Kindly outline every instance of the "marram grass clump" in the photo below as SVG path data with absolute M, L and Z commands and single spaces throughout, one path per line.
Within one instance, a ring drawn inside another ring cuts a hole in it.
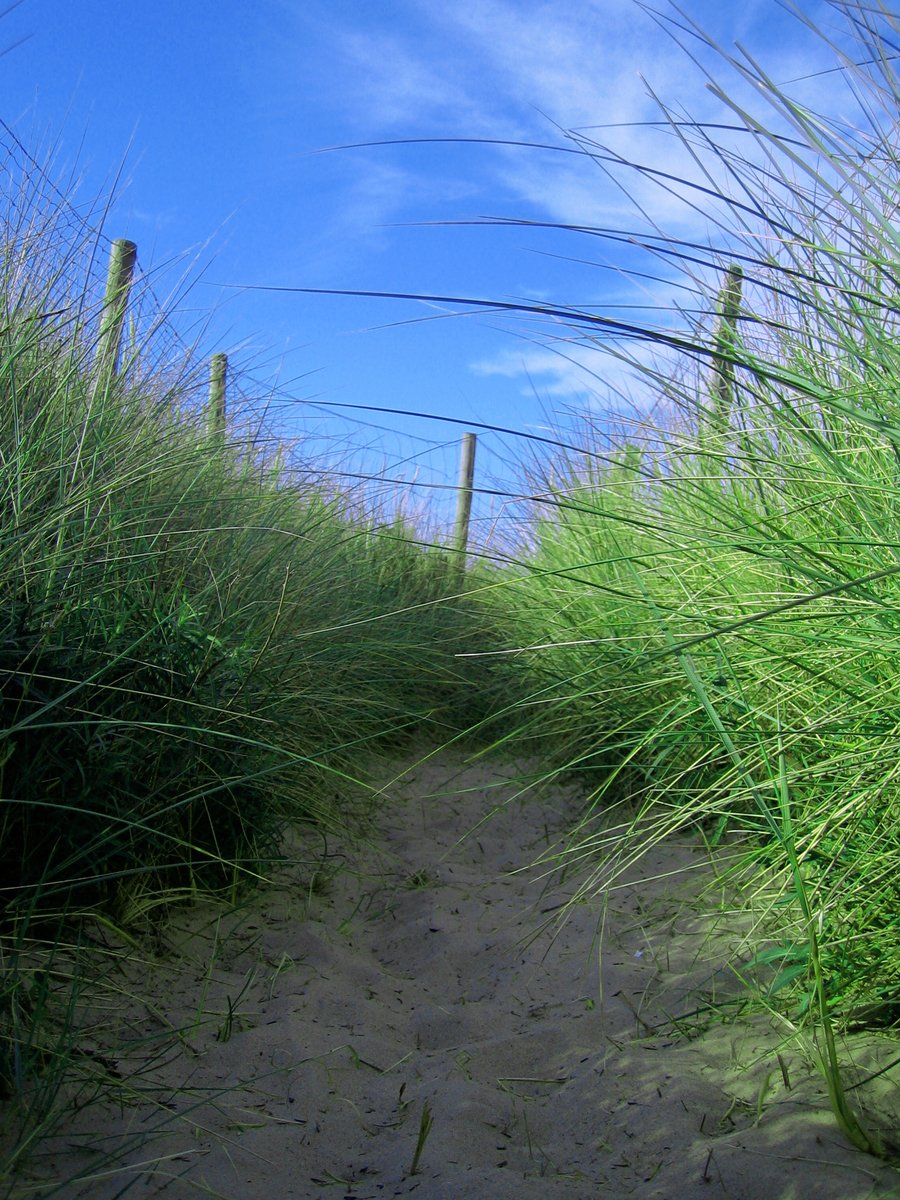
M 274 447 L 208 423 L 190 368 L 161 369 L 149 348 L 131 344 L 117 374 L 96 348 L 97 323 L 87 290 L 79 295 L 72 262 L 54 259 L 54 243 L 11 237 L 4 253 L 6 290 L 0 297 L 0 851 L 0 1096 L 8 1132 L 0 1176 L 14 1168 L 67 1100 L 83 1062 L 76 1052 L 78 995 L 176 902 L 215 889 L 232 897 L 264 880 L 289 824 L 351 834 L 366 803 L 366 771 L 375 752 L 421 736 L 454 737 L 490 705 L 484 689 L 469 686 L 478 666 L 455 651 L 480 648 L 487 634 L 483 615 L 456 593 L 456 574 L 447 552 L 419 541 L 410 525 L 369 516 L 360 499 L 321 484 L 298 486 Z
M 293 488 L 238 446 L 214 440 L 197 414 L 146 381 L 133 390 L 125 379 L 100 389 L 88 366 L 74 365 L 70 333 L 18 313 L 5 328 L 0 382 L 0 441 L 6 494 L 0 515 L 4 817 L 0 842 L 6 905 L 64 896 L 84 901 L 115 892 L 122 879 L 135 874 L 154 885 L 225 881 L 273 851 L 284 820 L 342 821 L 331 797 L 360 765 L 367 743 L 431 722 L 453 724 L 450 710 L 465 683 L 451 651 L 472 633 L 458 604 L 446 602 L 452 575 L 445 555 L 417 544 L 403 525 L 372 526 L 337 495 Z
M 835 87 L 848 84 L 832 116 L 809 110 L 748 58 L 721 56 L 759 101 L 754 112 L 712 80 L 725 112 L 716 127 L 673 119 L 671 136 L 683 143 L 702 174 L 683 183 L 686 203 L 710 202 L 709 223 L 720 234 L 709 250 L 647 231 L 647 253 L 683 262 L 697 301 L 695 319 L 629 331 L 649 346 L 633 356 L 646 413 L 586 423 L 583 445 L 537 481 L 530 557 L 494 595 L 516 630 L 510 668 L 532 680 L 520 732 L 562 771 L 578 771 L 592 790 L 589 810 L 561 859 L 584 870 L 583 894 L 602 898 L 620 870 L 673 831 L 693 829 L 734 858 L 735 902 L 755 914 L 744 967 L 761 978 L 762 999 L 816 1039 L 835 1114 L 857 1146 L 892 1155 L 898 1148 L 859 1120 L 842 1082 L 839 1034 L 864 1029 L 896 1030 L 900 1021 L 900 785 L 900 718 L 896 668 L 900 631 L 900 365 L 895 297 L 899 280 L 896 17 L 880 7 L 847 2 L 831 6 L 846 17 L 846 36 L 836 47 Z M 604 316 L 569 314 L 570 335 L 602 349 Z M 583 135 L 570 135 L 589 155 L 603 149 Z

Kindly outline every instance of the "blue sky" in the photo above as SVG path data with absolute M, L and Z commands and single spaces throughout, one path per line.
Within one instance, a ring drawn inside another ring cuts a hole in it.
M 566 130 L 587 134 L 626 156 L 678 174 L 694 170 L 670 132 L 644 124 L 661 117 L 650 88 L 670 106 L 706 120 L 724 116 L 699 68 L 646 11 L 631 0 L 489 0 L 450 4 L 434 0 L 23 0 L 0 18 L 0 117 L 23 146 L 61 180 L 81 179 L 75 198 L 86 205 L 118 183 L 103 232 L 137 242 L 141 269 L 158 297 L 176 296 L 176 324 L 203 354 L 227 350 L 243 391 L 270 397 L 271 413 L 336 463 L 431 483 L 452 481 L 460 428 L 446 423 L 348 413 L 333 404 L 379 405 L 539 432 L 555 409 L 606 410 L 622 380 L 619 368 L 549 324 L 486 312 L 452 317 L 452 306 L 255 290 L 266 287 L 396 291 L 599 307 L 614 315 L 690 302 L 672 271 L 663 279 L 629 280 L 626 270 L 648 270 L 648 263 L 597 239 L 534 227 L 465 224 L 482 216 L 644 229 L 649 217 L 674 235 L 705 237 L 712 233 L 702 216 L 646 178 L 623 176 L 631 197 L 588 156 L 441 140 L 319 152 L 330 147 L 404 139 L 494 139 L 567 145 Z M 682 0 L 682 10 L 729 50 L 739 41 L 780 81 L 813 76 L 797 86 L 813 100 L 829 97 L 832 77 L 814 74 L 831 62 L 777 0 Z M 484 437 L 479 448 L 479 483 L 508 482 L 516 439 Z M 801 0 L 802 13 L 833 25 L 828 4 Z M 496 516 L 498 502 L 485 499 L 476 510 L 484 523 Z M 737 95 L 743 87 L 719 64 L 711 67 Z M 684 32 L 682 38 L 707 65 L 715 59 Z M 676 17 L 666 0 L 655 7 Z

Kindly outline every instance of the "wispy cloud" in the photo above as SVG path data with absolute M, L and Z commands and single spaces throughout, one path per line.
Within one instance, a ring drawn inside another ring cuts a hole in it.
M 439 19 L 467 41 L 472 54 L 483 60 L 493 94 L 503 96 L 505 113 L 537 140 L 565 140 L 567 131 L 575 131 L 622 159 L 621 165 L 593 158 L 557 160 L 507 155 L 500 174 L 507 189 L 558 221 L 610 224 L 643 210 L 658 224 L 678 232 L 698 227 L 698 215 L 687 192 L 663 178 L 707 183 L 699 165 L 667 122 L 656 96 L 662 97 L 672 114 L 700 121 L 728 121 L 729 113 L 705 87 L 706 77 L 677 41 L 630 0 L 600 0 L 568 7 L 543 0 L 484 0 L 476 6 L 454 6 Z M 791 40 L 767 47 L 767 66 L 775 78 L 796 78 L 820 65 Z M 710 49 L 676 25 L 670 28 L 700 61 L 727 77 L 728 70 Z M 750 101 L 752 88 L 734 75 L 729 85 L 738 101 Z M 830 98 L 830 81 L 809 84 L 806 89 L 824 103 Z M 713 202 L 704 197 L 703 205 L 708 211 Z M 769 19 L 776 5 L 768 0 Z M 630 170 L 629 162 L 647 170 Z M 695 2 L 695 12 L 707 6 Z
M 520 394 L 533 400 L 553 402 L 612 415 L 647 413 L 660 403 L 661 389 L 653 383 L 653 371 L 659 367 L 659 354 L 651 346 L 632 343 L 620 352 L 610 352 L 610 346 L 593 345 L 587 342 L 562 340 L 548 347 L 530 346 L 504 349 L 495 355 L 470 363 L 470 370 L 477 376 L 502 378 L 520 381 Z
M 352 180 L 342 191 L 339 201 L 330 219 L 323 228 L 322 237 L 327 242 L 351 240 L 357 247 L 361 239 L 380 241 L 383 236 L 382 227 L 397 217 L 418 189 L 418 179 L 414 174 L 389 162 L 365 160 L 364 169 L 354 169 Z
M 666 375 L 674 366 L 671 353 L 651 338 L 637 338 L 598 326 L 595 334 L 586 326 L 577 331 L 560 319 L 533 333 L 520 334 L 518 344 L 505 346 L 468 364 L 473 375 L 518 380 L 521 396 L 550 398 L 608 413 L 646 413 L 658 404 L 662 388 L 655 380 L 656 373 Z M 704 322 L 710 329 L 715 318 L 690 285 L 661 278 L 642 280 L 638 286 L 626 278 L 617 283 L 614 278 L 602 294 L 587 299 L 583 311 L 667 333 L 684 334 L 686 326 Z
M 581 131 L 629 161 L 675 177 L 702 180 L 701 170 L 671 130 L 653 126 L 664 118 L 648 85 L 678 112 L 683 108 L 699 121 L 724 117 L 722 106 L 704 87 L 705 78 L 675 41 L 632 0 L 585 0 L 577 5 L 560 5 L 557 0 L 482 0 L 476 5 L 434 6 L 430 0 L 397 0 L 403 18 L 391 22 L 369 8 L 362 28 L 333 18 L 328 30 L 340 68 L 334 81 L 341 104 L 355 106 L 355 122 L 366 137 L 494 137 L 566 143 L 566 131 Z M 498 150 L 477 160 L 484 189 L 557 221 L 606 224 L 620 221 L 643 209 L 658 222 L 682 230 L 696 227 L 699 218 L 690 203 L 659 184 L 659 177 L 592 161 Z M 770 45 L 766 63 L 776 77 L 795 78 L 817 65 L 797 44 Z M 742 25 L 749 33 L 753 14 L 775 13 L 775 0 L 747 2 Z M 675 30 L 693 52 L 710 62 L 714 56 L 676 23 Z M 699 14 L 715 12 L 702 0 L 688 6 Z M 738 98 L 749 98 L 750 88 L 733 79 Z M 824 80 L 819 90 L 826 96 L 830 85 Z
M 525 219 L 592 227 L 657 228 L 676 238 L 722 240 L 715 221 L 728 206 L 677 181 L 709 186 L 697 132 L 684 129 L 693 151 L 666 120 L 656 96 L 662 97 L 674 119 L 730 123 L 735 119 L 705 85 L 709 75 L 729 78 L 728 89 L 740 103 L 760 109 L 752 87 L 702 43 L 673 7 L 671 27 L 682 47 L 633 0 L 584 0 L 564 6 L 556 0 L 479 0 L 478 4 L 436 5 L 430 0 L 394 0 L 391 6 L 368 6 L 353 16 L 323 1 L 319 11 L 320 34 L 330 40 L 333 77 L 321 76 L 364 140 L 458 137 L 548 142 L 585 151 L 579 156 L 495 146 L 469 159 L 448 153 L 422 158 L 400 146 L 362 154 L 331 224 L 338 244 L 342 226 L 358 244 L 361 230 L 410 215 L 413 200 L 424 220 L 438 187 L 459 197 L 462 216 L 516 214 Z M 822 48 L 803 40 L 776 0 L 745 0 L 737 17 L 710 0 L 683 0 L 685 9 L 728 45 L 739 35 L 753 48 L 765 43 L 766 68 L 774 79 L 810 78 L 798 85 L 806 102 L 829 110 L 835 103 L 833 78 L 815 74 L 823 64 Z M 563 346 L 565 355 L 531 346 L 480 359 L 471 370 L 522 381 L 523 392 L 538 390 L 555 397 L 591 397 L 601 385 L 589 375 L 597 366 L 597 352 L 577 343 Z M 748 139 L 719 128 L 714 136 L 741 160 L 758 153 Z M 594 245 L 591 252 L 614 266 L 623 265 L 625 249 Z M 621 390 L 627 369 L 604 366 L 607 390 Z M 635 301 L 621 285 L 608 288 L 603 303 Z M 829 14 L 825 0 L 808 0 L 805 10 L 815 19 Z M 524 294 L 539 295 L 544 282 L 538 268 Z M 674 279 L 678 266 L 637 266 Z M 660 290 L 662 308 L 672 303 Z M 775 36 L 775 28 L 798 36 Z
M 537 347 L 508 348 L 491 357 L 475 361 L 469 366 L 474 375 L 484 377 L 498 377 L 522 380 L 521 394 L 583 400 L 596 396 L 600 383 L 596 375 L 599 364 L 597 351 L 583 346 L 572 345 L 565 352 L 561 347 L 559 352 Z
M 356 101 L 360 126 L 388 133 L 401 129 L 407 130 L 425 125 L 445 129 L 449 121 L 465 121 L 473 115 L 475 103 L 457 77 L 442 64 L 435 50 L 410 36 L 402 36 L 387 30 L 371 29 L 364 33 L 353 30 L 341 30 L 337 37 L 339 51 L 349 70 L 347 78 L 347 98 Z

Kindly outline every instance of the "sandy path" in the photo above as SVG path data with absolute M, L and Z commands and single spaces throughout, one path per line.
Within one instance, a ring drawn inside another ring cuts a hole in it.
M 597 911 L 581 904 L 558 936 L 522 941 L 565 900 L 573 885 L 507 874 L 546 847 L 573 811 L 573 797 L 551 792 L 538 803 L 515 800 L 510 770 L 444 757 L 417 767 L 392 789 L 378 843 L 361 868 L 348 862 L 321 893 L 310 894 L 296 868 L 256 905 L 225 920 L 208 910 L 182 915 L 172 926 L 179 953 L 156 964 L 160 1013 L 186 1032 L 186 1048 L 160 1059 L 151 1042 L 135 1048 L 146 1098 L 117 1109 L 87 1109 L 42 1166 L 47 1178 L 83 1170 L 85 1183 L 39 1194 L 96 1200 L 221 1196 L 233 1200 L 416 1196 L 424 1200 L 586 1200 L 632 1196 L 669 1200 L 853 1200 L 900 1195 L 900 1175 L 849 1146 L 833 1124 L 820 1086 L 795 1043 L 783 1048 L 766 1020 L 711 1026 L 687 1040 L 656 1024 L 696 1007 L 690 987 L 726 997 L 731 976 L 710 963 L 699 916 L 673 903 L 670 879 L 626 887 L 612 896 L 600 973 L 594 946 Z M 661 872 L 701 859 L 697 849 L 671 846 L 650 865 Z M 151 1035 L 160 1023 L 143 1009 L 131 1015 L 132 1036 Z M 415 1175 L 411 1170 L 424 1113 L 432 1117 Z M 461 843 L 460 837 L 498 804 L 502 810 Z M 897 1091 L 893 1072 L 879 1082 L 882 1101 Z M 792 1087 L 786 1090 L 775 1053 L 780 1050 Z M 90 1154 L 74 1150 L 84 1133 L 93 1138 Z

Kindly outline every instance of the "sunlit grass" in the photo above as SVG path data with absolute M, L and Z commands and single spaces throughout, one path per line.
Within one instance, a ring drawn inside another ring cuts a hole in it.
M 634 420 L 613 458 L 587 427 L 582 451 L 559 459 L 544 480 L 548 504 L 535 508 L 536 552 L 497 601 L 518 626 L 516 667 L 533 678 L 533 716 L 522 722 L 521 733 L 563 772 L 580 771 L 593 791 L 590 810 L 563 857 L 585 871 L 581 895 L 598 896 L 651 845 L 679 830 L 692 829 L 738 853 L 735 875 L 746 904 L 760 913 L 756 962 L 782 963 L 767 997 L 820 1034 L 823 1070 L 838 1120 L 858 1146 L 883 1152 L 878 1134 L 863 1130 L 841 1085 L 836 1030 L 900 1021 L 898 729 L 897 685 L 900 459 L 896 297 L 897 83 L 890 47 L 898 23 L 889 14 L 849 3 L 841 6 L 858 40 L 859 68 L 841 57 L 843 72 L 860 101 L 861 127 L 804 111 L 750 61 L 727 61 L 770 109 L 749 117 L 716 83 L 713 88 L 747 132 L 745 158 L 705 128 L 680 122 L 672 129 L 702 159 L 721 240 L 698 273 L 699 248 L 668 239 L 668 258 L 683 258 L 708 319 L 688 328 L 645 329 L 644 340 L 659 349 L 657 368 L 640 359 L 643 384 L 666 424 Z M 601 322 L 588 314 L 571 319 L 586 339 L 602 332 Z
M 461 583 L 457 563 L 406 524 L 374 521 L 352 496 L 292 484 L 265 443 L 211 436 L 184 371 L 141 371 L 143 348 L 133 347 L 128 372 L 107 389 L 95 386 L 91 304 L 72 287 L 72 260 L 40 259 L 41 239 L 8 238 L 0 366 L 0 667 L 2 674 L 0 1082 L 22 1130 L 9 1172 L 71 1097 L 84 913 L 122 939 L 173 902 L 212 888 L 233 896 L 264 877 L 290 823 L 346 831 L 354 823 L 368 754 L 415 737 L 447 742 L 474 727 L 484 741 L 538 756 L 541 775 L 578 775 L 588 791 L 585 812 L 559 862 L 582 877 L 577 899 L 600 904 L 609 886 L 651 846 L 688 829 L 728 856 L 734 899 L 753 915 L 746 973 L 765 967 L 762 999 L 816 1039 L 835 1115 L 857 1146 L 884 1154 L 892 1149 L 858 1119 L 842 1083 L 838 1037 L 858 1027 L 894 1029 L 900 1019 L 900 788 L 900 710 L 895 662 L 900 641 L 900 412 L 897 405 L 897 82 L 890 50 L 896 19 L 848 2 L 862 67 L 837 59 L 863 102 L 858 128 L 803 110 L 749 61 L 729 64 L 769 108 L 752 118 L 717 90 L 746 133 L 744 155 L 702 126 L 673 121 L 673 133 L 702 157 L 717 245 L 707 251 L 654 233 L 645 244 L 692 271 L 700 315 L 693 324 L 645 329 L 558 307 L 515 305 L 515 312 L 563 320 L 599 350 L 610 331 L 657 349 L 656 366 L 636 355 L 648 417 L 585 420 L 582 444 L 560 435 L 527 486 L 532 522 L 501 563 L 480 562 Z
M 3 248 L 0 324 L 0 950 L 0 1094 L 7 1131 L 0 1176 L 7 1179 L 62 1113 L 92 1087 L 101 1092 L 115 1048 L 86 1062 L 78 998 L 91 994 L 106 960 L 139 947 L 173 905 L 211 890 L 235 898 L 266 879 L 288 825 L 352 835 L 368 805 L 366 775 L 373 754 L 415 738 L 456 736 L 491 700 L 470 687 L 472 663 L 454 658 L 456 648 L 478 646 L 485 634 L 473 607 L 456 597 L 453 557 L 422 541 L 400 518 L 386 522 L 355 495 L 295 481 L 316 471 L 290 473 L 277 444 L 208 426 L 196 364 L 158 365 L 150 342 L 132 332 L 118 377 L 109 377 L 96 350 L 96 305 L 79 270 L 98 248 L 71 248 L 50 217 L 23 216 L 14 202 Z M 112 943 L 85 932 L 106 929 Z

